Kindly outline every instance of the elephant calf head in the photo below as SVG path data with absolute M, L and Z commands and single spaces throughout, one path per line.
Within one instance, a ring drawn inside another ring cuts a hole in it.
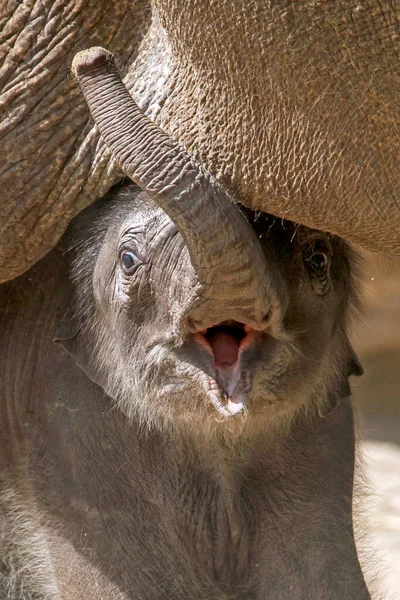
M 221 187 L 177 144 L 142 114 L 120 81 L 109 53 L 99 48 L 78 55 L 73 66 L 99 129 L 127 174 L 141 187 L 141 192 L 130 188 L 117 192 L 77 221 L 74 243 L 78 248 L 73 268 L 76 296 L 71 323 L 64 322 L 59 338 L 81 366 L 130 414 L 134 413 L 147 422 L 209 422 L 208 414 L 228 417 L 246 413 L 254 417 L 292 414 L 297 407 L 317 403 L 322 414 L 329 412 L 339 397 L 350 395 L 346 377 L 357 368 L 346 335 L 347 320 L 353 293 L 350 248 L 340 239 L 263 215 L 246 217 Z
M 267 216 L 248 214 L 263 260 L 263 270 L 267 272 L 273 308 L 263 326 L 245 318 L 242 307 L 257 304 L 251 295 L 258 292 L 244 286 L 236 301 L 232 295 L 203 298 L 195 292 L 199 282 L 187 244 L 174 223 L 146 194 L 133 184 L 114 191 L 77 218 L 71 232 L 73 261 L 72 275 L 76 291 L 71 313 L 63 320 L 58 339 L 93 380 L 102 386 L 127 414 L 148 424 L 192 424 L 204 430 L 205 424 L 232 423 L 231 416 L 243 415 L 234 422 L 277 423 L 276 417 L 286 418 L 302 406 L 318 406 L 321 415 L 328 414 L 340 398 L 350 394 L 347 382 L 348 375 L 359 368 L 351 352 L 346 333 L 349 306 L 353 299 L 351 250 L 341 239 Z M 197 320 L 204 303 L 211 318 L 203 316 L 203 325 Z M 224 258 L 215 255 L 215 278 Z M 219 236 L 225 234 L 220 223 Z

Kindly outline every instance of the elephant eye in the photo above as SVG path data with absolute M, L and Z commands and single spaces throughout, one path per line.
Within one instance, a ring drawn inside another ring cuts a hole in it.
M 314 251 L 311 255 L 306 258 L 305 259 L 306 264 L 310 270 L 311 270 L 317 275 L 322 275 L 326 271 L 328 267 L 329 261 L 328 255 L 324 252 L 318 251 Z
M 314 239 L 303 247 L 302 252 L 305 266 L 311 278 L 311 284 L 314 290 L 317 294 L 322 295 L 328 291 L 330 284 L 330 276 L 329 274 L 332 251 L 329 242 L 321 239 Z
M 123 272 L 127 275 L 132 275 L 136 269 L 139 264 L 141 264 L 140 260 L 134 252 L 130 250 L 123 250 L 120 255 L 120 264 Z

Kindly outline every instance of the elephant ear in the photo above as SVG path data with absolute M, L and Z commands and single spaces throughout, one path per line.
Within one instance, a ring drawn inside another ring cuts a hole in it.
M 347 375 L 348 377 L 352 375 L 357 376 L 361 376 L 364 374 L 364 370 L 350 342 L 348 342 L 348 368 Z
M 349 381 L 349 376 L 363 376 L 364 370 L 349 340 L 347 343 L 347 368 L 335 385 L 333 390 L 329 391 L 324 401 L 319 405 L 318 410 L 319 415 L 322 419 L 328 417 L 343 399 L 350 397 L 352 393 Z
M 91 381 L 98 385 L 104 390 L 107 395 L 111 396 L 108 388 L 107 379 L 104 372 L 93 359 L 87 334 L 82 324 L 81 320 L 74 312 L 71 307 L 68 307 L 61 320 L 57 331 L 53 341 L 58 344 L 73 358 L 77 365 L 81 368 Z

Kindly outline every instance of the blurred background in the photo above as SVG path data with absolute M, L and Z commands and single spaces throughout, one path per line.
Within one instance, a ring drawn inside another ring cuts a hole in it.
M 352 337 L 353 345 L 365 370 L 364 376 L 358 380 L 353 377 L 352 384 L 353 394 L 360 418 L 361 455 L 364 472 L 369 482 L 369 489 L 361 486 L 362 506 L 366 513 L 365 522 L 360 525 L 368 530 L 368 539 L 361 544 L 368 546 L 367 573 L 370 569 L 369 561 L 376 565 L 374 570 L 380 574 L 381 582 L 379 586 L 383 599 L 400 600 L 400 265 L 364 253 L 362 267 L 363 278 L 364 314 L 361 323 L 355 323 Z

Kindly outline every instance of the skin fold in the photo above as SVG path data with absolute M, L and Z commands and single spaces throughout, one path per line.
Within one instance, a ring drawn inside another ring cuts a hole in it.
M 114 192 L 79 216 L 60 245 L 27 274 L 1 287 L 0 319 L 2 372 L 0 412 L 2 494 L 0 498 L 2 542 L 0 589 L 3 597 L 79 600 L 103 597 L 111 600 L 180 598 L 225 600 L 303 598 L 331 600 L 369 598 L 357 558 L 352 527 L 352 495 L 354 464 L 354 428 L 348 376 L 360 371 L 347 339 L 347 321 L 355 301 L 354 256 L 345 241 L 265 215 L 245 213 L 259 243 L 278 298 L 284 298 L 281 332 L 273 332 L 269 326 L 248 339 L 238 359 L 238 368 L 250 383 L 242 413 L 230 416 L 211 397 L 222 383 L 215 372 L 216 357 L 187 328 L 187 322 L 180 320 L 184 341 L 175 329 L 173 307 L 185 305 L 193 269 L 185 242 L 167 215 L 143 192 L 131 184 Z M 224 324 L 227 306 L 218 302 L 218 321 Z M 224 328 L 214 327 L 211 336 L 229 336 Z
M 141 108 L 172 137 L 183 144 L 204 167 L 247 206 L 338 234 L 378 253 L 400 254 L 399 167 L 400 142 L 398 100 L 399 2 L 316 1 L 304 3 L 227 0 L 223 2 L 158 0 L 151 2 L 105 2 L 101 0 L 11 1 L 0 6 L 1 39 L 0 98 L 0 180 L 3 188 L 0 215 L 0 281 L 8 280 L 23 272 L 56 244 L 72 217 L 112 187 L 123 176 L 90 119 L 85 103 L 68 69 L 76 52 L 99 44 L 116 54 L 123 79 Z

